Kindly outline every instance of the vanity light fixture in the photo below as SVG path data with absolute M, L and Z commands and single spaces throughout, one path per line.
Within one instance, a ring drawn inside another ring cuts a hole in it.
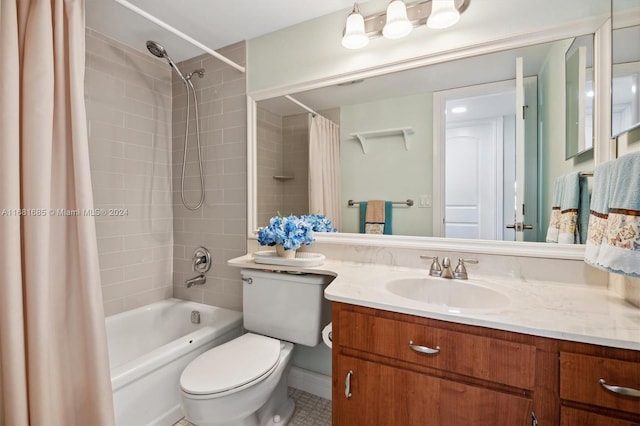
M 432 10 L 427 21 L 427 27 L 434 29 L 443 29 L 452 26 L 458 22 L 460 18 L 460 13 L 456 8 L 453 0 L 432 0 Z
M 392 0 L 389 4 L 386 11 L 386 23 L 382 31 L 383 37 L 390 39 L 396 39 L 404 37 L 412 31 L 413 27 L 407 16 L 407 9 L 403 0 Z
M 369 39 L 365 31 L 364 19 L 361 14 L 357 3 L 355 3 L 351 13 L 348 17 L 346 23 L 342 40 L 343 47 L 350 49 L 358 49 L 364 47 L 369 43 Z
M 367 45 L 370 38 L 382 36 L 391 39 L 401 38 L 409 34 L 413 28 L 426 24 L 431 28 L 446 28 L 453 25 L 459 20 L 460 16 L 468 7 L 471 0 L 424 0 L 407 4 L 402 0 L 391 0 L 385 12 L 365 17 L 362 16 L 357 3 L 355 3 L 352 11 L 347 19 L 343 34 L 342 44 L 345 48 L 358 49 Z

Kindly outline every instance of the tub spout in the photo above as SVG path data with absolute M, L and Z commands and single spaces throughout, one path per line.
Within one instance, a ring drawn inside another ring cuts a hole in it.
M 202 285 L 206 283 L 206 276 L 203 274 L 194 277 L 186 280 L 185 283 L 187 288 L 189 288 L 195 285 Z

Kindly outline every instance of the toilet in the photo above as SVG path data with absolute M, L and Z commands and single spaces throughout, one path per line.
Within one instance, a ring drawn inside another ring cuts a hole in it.
M 294 403 L 288 396 L 287 377 L 290 369 L 294 344 L 315 346 L 321 342 L 321 330 L 330 320 L 330 304 L 324 300 L 324 289 L 334 277 L 310 274 L 294 274 L 243 269 L 241 273 L 243 282 L 243 318 L 246 334 L 203 353 L 186 366 L 180 378 L 182 409 L 187 420 L 199 426 L 252 426 L 285 425 L 293 415 Z

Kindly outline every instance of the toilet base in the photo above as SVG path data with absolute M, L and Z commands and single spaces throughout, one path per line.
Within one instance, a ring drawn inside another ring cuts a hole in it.
M 286 425 L 290 421 L 293 416 L 295 409 L 295 405 L 294 401 L 290 398 L 288 398 L 284 405 L 278 411 L 277 418 L 273 415 L 263 426 L 281 426 Z

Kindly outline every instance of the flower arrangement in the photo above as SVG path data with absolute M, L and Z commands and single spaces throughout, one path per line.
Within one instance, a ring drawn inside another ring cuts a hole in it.
M 315 240 L 314 232 L 336 232 L 337 230 L 333 227 L 330 219 L 326 216 L 317 214 L 313 215 L 303 215 L 299 217 L 294 215 L 286 216 L 277 215 L 271 218 L 269 226 L 258 229 L 258 244 L 263 245 L 274 246 L 278 245 L 282 246 L 285 250 L 296 250 L 303 245 L 311 245 Z

